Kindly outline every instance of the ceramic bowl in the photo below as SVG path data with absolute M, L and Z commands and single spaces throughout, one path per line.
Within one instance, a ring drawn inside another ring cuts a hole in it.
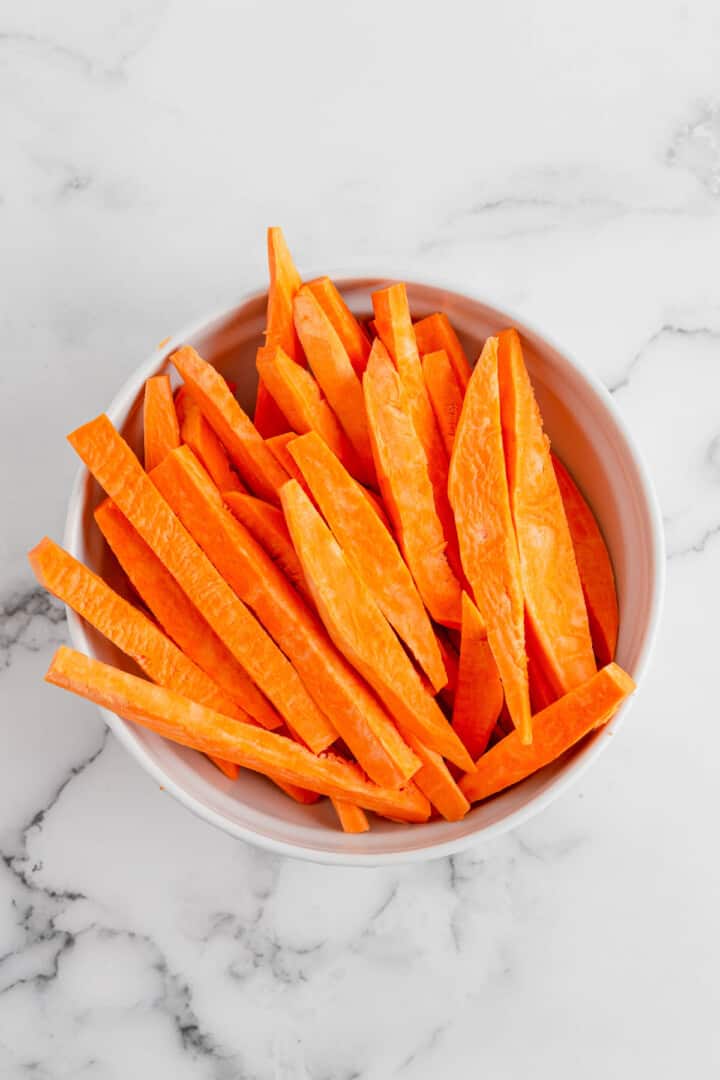
M 620 624 L 617 659 L 641 687 L 659 620 L 664 582 L 663 529 L 652 484 L 631 435 L 607 391 L 586 369 L 517 317 L 450 288 L 408 282 L 410 304 L 415 318 L 440 310 L 447 313 L 472 358 L 477 356 L 486 336 L 513 324 L 523 336 L 526 360 L 553 447 L 571 471 L 597 515 L 610 550 L 618 585 Z M 244 769 L 238 781 L 229 782 L 207 759 L 102 710 L 115 735 L 157 782 L 200 817 L 237 837 L 279 853 L 329 863 L 371 865 L 426 859 L 452 853 L 512 828 L 539 812 L 568 787 L 599 755 L 625 717 L 634 698 L 624 705 L 604 728 L 584 739 L 560 760 L 474 809 L 459 823 L 438 822 L 408 827 L 373 818 L 371 832 L 358 836 L 341 833 L 327 799 L 312 807 L 297 805 L 264 778 Z M 237 397 L 251 416 L 256 388 L 255 352 L 264 330 L 266 294 L 262 291 L 245 298 L 238 306 L 196 324 L 169 340 L 133 373 L 106 411 L 134 448 L 141 446 L 142 385 L 149 376 L 167 369 L 177 379 L 167 358 L 180 344 L 189 343 L 237 385 Z M 83 467 L 78 474 L 69 502 L 65 541 L 68 550 L 99 574 L 113 574 L 113 564 L 91 516 L 103 493 Z M 71 612 L 67 613 L 74 646 L 87 654 L 127 667 L 121 654 Z M 353 310 L 362 315 L 371 312 L 370 293 L 389 278 L 335 278 Z

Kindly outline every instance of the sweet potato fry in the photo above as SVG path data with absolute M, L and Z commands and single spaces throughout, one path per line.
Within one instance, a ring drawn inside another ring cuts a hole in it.
M 425 354 L 423 358 L 423 373 L 432 405 L 448 456 L 452 453 L 455 435 L 462 407 L 462 393 L 445 351 L 442 350 Z
M 446 625 L 459 627 L 461 622 L 461 587 L 447 560 L 445 536 L 437 511 L 425 453 L 407 407 L 401 382 L 382 343 L 375 341 L 363 379 L 366 407 L 377 473 L 385 505 L 390 513 L 403 554 L 423 600 L 435 620 Z
M 524 628 L 524 607 L 517 547 L 510 506 L 503 448 L 497 368 L 497 338 L 488 338 L 468 384 L 451 460 L 449 478 L 449 495 L 455 514 L 463 566 L 474 596 L 502 682 L 508 709 L 524 743 L 531 743 L 532 735 Z
M 222 493 L 223 500 L 235 516 L 245 527 L 305 599 L 312 605 L 313 601 L 304 578 L 301 566 L 292 544 L 282 511 L 250 495 L 231 491 Z
M 189 395 L 183 410 L 184 414 L 180 430 L 182 443 L 188 444 L 209 473 L 220 490 L 226 491 L 247 492 L 246 488 L 235 471 L 231 468 L 227 454 L 216 434 L 203 415 L 195 401 Z
M 503 706 L 504 694 L 496 664 L 489 646 L 485 629 L 476 607 L 464 592 L 462 602 L 462 619 L 461 646 L 457 685 L 452 720 L 454 729 L 464 743 L 472 758 L 476 761 L 485 751 Z
M 585 683 L 576 688 L 533 717 L 533 743 L 529 746 L 521 742 L 519 730 L 513 731 L 493 747 L 478 760 L 475 773 L 462 777 L 460 787 L 471 803 L 483 799 L 518 782 L 556 759 L 594 728 L 605 722 L 635 687 L 634 680 L 615 663 L 611 663 L 596 673 Z
M 267 232 L 267 244 L 269 271 L 268 309 L 267 314 L 266 345 L 272 347 L 279 345 L 294 362 L 303 362 L 302 353 L 293 322 L 292 305 L 294 296 L 301 284 L 301 279 L 292 259 L 281 229 L 277 227 L 270 227 Z M 255 426 L 262 436 L 266 438 L 287 431 L 290 426 L 281 410 L 268 391 L 261 379 L 258 386 L 254 417 Z
M 457 821 L 462 819 L 470 808 L 470 804 L 453 777 L 441 755 L 427 748 L 419 739 L 411 735 L 408 741 L 423 764 L 413 779 L 422 792 L 445 819 L 449 821 Z
M 368 831 L 370 826 L 366 815 L 362 808 L 354 804 L 333 798 L 332 802 L 343 831 L 352 834 L 360 834 Z
M 525 365 L 519 336 L 513 328 L 502 332 L 498 339 L 498 373 L 501 415 L 511 509 L 517 538 L 521 583 L 528 620 L 532 624 L 538 648 L 550 682 L 558 696 L 587 681 L 596 670 L 586 608 L 571 537 L 539 410 Z
M 398 820 L 425 821 L 429 815 L 429 803 L 413 783 L 402 789 L 384 789 L 367 780 L 356 766 L 330 754 L 320 757 L 284 736 L 233 720 L 177 694 L 62 646 L 56 653 L 46 675 L 46 681 L 84 697 L 177 743 L 233 761 L 242 766 L 331 797 L 350 802 Z
M 165 455 L 180 444 L 179 426 L 169 377 L 165 374 L 150 377 L 145 383 L 143 419 L 145 467 L 148 471 L 161 461 Z
M 586 603 L 594 651 L 600 664 L 607 664 L 614 658 L 618 633 L 618 604 L 612 565 L 607 547 L 593 513 L 568 471 L 559 459 L 553 455 L 553 464 L 566 514 Z

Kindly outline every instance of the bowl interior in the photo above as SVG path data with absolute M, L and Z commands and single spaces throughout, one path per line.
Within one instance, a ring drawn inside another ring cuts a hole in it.
M 571 471 L 598 516 L 611 554 L 617 580 L 620 608 L 619 663 L 637 678 L 650 646 L 660 600 L 662 577 L 662 553 L 655 505 L 648 481 L 607 394 L 548 342 L 504 313 L 457 293 L 431 286 L 407 285 L 414 318 L 440 310 L 446 311 L 473 360 L 487 336 L 512 323 L 523 336 L 526 360 L 553 447 Z M 374 818 L 370 834 L 349 837 L 340 832 L 327 800 L 313 807 L 296 805 L 265 779 L 244 769 L 237 783 L 228 781 L 205 758 L 105 713 L 118 736 L 164 786 L 197 812 L 231 832 L 273 848 L 328 861 L 371 862 L 412 858 L 414 853 L 438 854 L 459 848 L 474 836 L 510 827 L 541 807 L 594 758 L 625 710 L 621 710 L 607 728 L 585 739 L 561 760 L 473 810 L 459 823 L 436 822 L 412 829 Z M 148 375 L 166 369 L 178 381 L 166 357 L 184 340 L 237 384 L 237 397 L 251 415 L 256 388 L 255 355 L 265 325 L 265 293 L 251 297 L 231 312 L 169 342 L 131 378 L 107 412 L 135 448 L 140 449 L 142 386 Z M 73 554 L 122 589 L 124 580 L 93 521 L 92 512 L 103 496 L 97 484 L 83 473 L 69 512 L 66 542 Z M 132 665 L 108 642 L 73 615 L 70 629 L 78 648 L 130 670 Z M 371 311 L 370 295 L 381 279 L 340 279 L 339 284 L 353 311 L 364 316 Z

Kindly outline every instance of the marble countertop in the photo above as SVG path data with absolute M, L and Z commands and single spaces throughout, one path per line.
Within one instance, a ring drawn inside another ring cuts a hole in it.
M 0 86 L 4 135 L 0 181 L 0 341 L 0 702 L 0 1075 L 6 1080 L 145 1078 L 183 1080 L 433 1080 L 438 1076 L 605 1080 L 610 1077 L 713 1078 L 720 1067 L 718 780 L 717 612 L 720 607 L 720 78 L 720 7 L 713 1 L 586 5 L 511 0 L 508 4 L 179 2 L 38 2 L 5 6 L 0 21 Z M 67 636 L 63 613 L 34 585 L 23 553 L 45 533 L 61 538 L 66 498 L 76 463 L 63 435 L 102 408 L 159 339 L 262 281 L 265 225 L 280 223 L 302 266 L 412 266 L 419 280 L 441 273 L 526 316 L 602 376 L 636 435 L 655 477 L 666 525 L 669 563 L 665 616 L 651 674 L 615 743 L 573 790 L 529 825 L 464 855 L 412 867 L 366 870 L 322 867 L 270 856 L 207 827 L 160 790 L 107 734 L 94 708 L 42 684 L 52 649 Z

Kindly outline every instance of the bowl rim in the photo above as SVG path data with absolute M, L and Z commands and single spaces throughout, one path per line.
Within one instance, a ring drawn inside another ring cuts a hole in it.
M 117 740 L 163 789 L 203 820 L 226 833 L 272 853 L 321 864 L 371 867 L 413 863 L 445 857 L 487 842 L 522 825 L 548 807 L 585 773 L 611 741 L 605 738 L 596 740 L 527 805 L 488 825 L 461 837 L 396 851 L 371 853 L 335 852 L 276 839 L 232 821 L 194 797 L 170 776 L 134 736 L 131 725 L 103 707 L 98 708 Z M 325 274 L 340 285 L 349 280 L 395 281 L 452 292 L 497 311 L 504 321 L 536 337 L 566 360 L 604 404 L 620 432 L 639 476 L 651 527 L 653 569 L 650 608 L 643 645 L 633 675 L 638 690 L 605 725 L 606 733 L 616 732 L 623 723 L 647 673 L 657 639 L 666 586 L 666 565 L 664 527 L 655 486 L 642 454 L 615 400 L 599 378 L 549 335 L 493 298 L 475 293 L 448 275 L 436 274 L 432 281 L 396 271 L 383 275 L 364 258 L 343 269 L 308 272 L 304 279 Z M 162 342 L 129 374 L 104 411 L 116 424 L 138 392 L 142 384 L 184 342 L 233 314 L 239 307 L 266 294 L 267 288 L 246 291 L 232 303 L 192 321 Z M 67 507 L 63 543 L 69 553 L 76 554 L 89 470 L 81 463 L 75 475 Z M 70 638 L 74 647 L 87 653 L 92 651 L 81 618 L 66 605 Z

